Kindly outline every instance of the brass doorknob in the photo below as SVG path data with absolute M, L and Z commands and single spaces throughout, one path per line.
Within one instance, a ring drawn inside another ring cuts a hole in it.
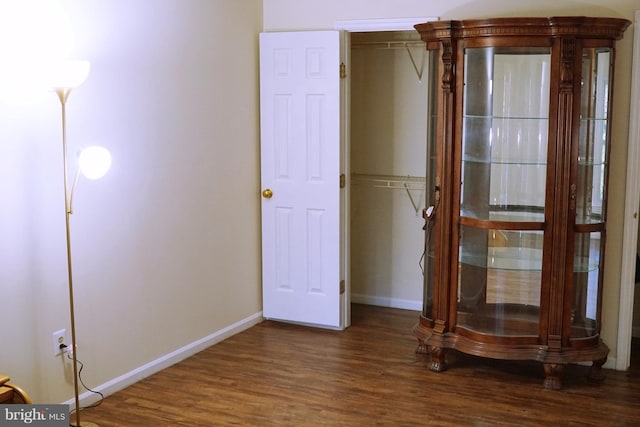
M 273 191 L 267 188 L 268 189 L 263 190 L 262 195 L 264 198 L 269 199 L 273 196 Z

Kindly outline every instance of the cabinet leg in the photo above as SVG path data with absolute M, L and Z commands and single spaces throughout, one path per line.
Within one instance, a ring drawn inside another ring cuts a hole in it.
M 436 372 L 444 372 L 447 368 L 445 358 L 445 354 L 446 352 L 444 348 L 430 346 L 428 347 L 431 357 L 431 361 L 429 367 L 430 370 Z
M 545 378 L 544 383 L 544 389 L 551 390 L 558 390 L 562 388 L 561 378 L 564 372 L 566 365 L 562 364 L 556 364 L 548 363 L 544 365 Z
M 427 354 L 429 353 L 428 348 L 429 346 L 426 345 L 424 341 L 425 340 L 418 339 L 418 346 L 415 351 L 416 353 L 421 354 Z
M 604 359 L 594 360 L 589 372 L 588 376 L 588 380 L 595 382 L 600 382 L 604 380 L 604 375 L 602 371 L 602 367 L 608 358 L 602 358 Z

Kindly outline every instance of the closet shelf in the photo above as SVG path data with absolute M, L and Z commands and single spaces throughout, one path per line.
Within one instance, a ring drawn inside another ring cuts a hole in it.
M 390 175 L 364 174 L 355 174 L 351 174 L 351 183 L 355 185 L 361 185 L 379 188 L 399 189 L 406 190 L 425 190 L 426 178 L 408 175 L 404 176 Z
M 420 38 L 418 32 L 386 32 L 382 34 L 375 34 L 353 33 L 351 36 L 351 49 L 401 49 L 406 50 L 413 67 L 418 77 L 421 82 L 424 69 L 426 54 L 425 44 Z M 417 48 L 421 55 L 421 60 L 419 68 L 411 48 Z
M 350 37 L 351 41 L 351 48 L 354 49 L 362 48 L 369 49 L 373 48 L 378 49 L 405 49 L 409 47 L 418 47 L 425 51 L 425 43 L 421 39 L 417 31 L 412 30 L 410 31 L 360 32 L 353 32 Z
M 425 44 L 421 41 L 373 41 L 371 42 L 364 42 L 352 43 L 352 48 L 355 49 L 405 49 L 414 47 L 416 48 L 425 49 Z

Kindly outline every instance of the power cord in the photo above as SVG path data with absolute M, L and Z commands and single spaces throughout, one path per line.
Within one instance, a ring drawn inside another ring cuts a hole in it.
M 424 249 L 422 253 L 418 263 L 423 276 L 423 278 L 425 274 L 424 263 L 427 252 L 430 245 L 432 231 L 433 225 L 433 219 L 439 205 L 439 197 L 436 197 L 436 203 L 423 210 L 423 218 L 425 219 L 425 223 L 423 229 L 425 232 L 425 240 Z M 439 190 L 436 186 L 436 191 L 440 191 Z
M 92 393 L 100 396 L 100 399 L 95 403 L 91 405 L 79 408 L 75 408 L 74 410 L 70 411 L 70 415 L 79 410 L 94 408 L 98 406 L 103 402 L 104 398 L 104 394 L 98 391 L 96 391 L 87 387 L 84 382 L 81 375 L 84 367 L 84 365 L 80 360 L 76 358 L 76 362 L 80 365 L 78 372 L 78 378 L 82 386 L 88 391 Z M 59 348 L 63 351 L 69 347 L 64 344 L 60 344 Z M 73 359 L 71 355 L 71 351 L 67 351 L 67 358 L 72 361 Z

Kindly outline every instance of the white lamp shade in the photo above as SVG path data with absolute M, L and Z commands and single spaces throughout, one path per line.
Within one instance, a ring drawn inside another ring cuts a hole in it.
M 90 64 L 89 61 L 81 60 L 64 60 L 52 64 L 49 74 L 50 87 L 54 89 L 61 88 L 73 89 L 82 84 L 88 76 L 90 68 Z
M 80 170 L 85 177 L 89 179 L 98 179 L 104 176 L 110 168 L 112 159 L 110 153 L 106 148 L 98 146 L 92 146 L 84 149 L 80 152 L 78 159 Z

